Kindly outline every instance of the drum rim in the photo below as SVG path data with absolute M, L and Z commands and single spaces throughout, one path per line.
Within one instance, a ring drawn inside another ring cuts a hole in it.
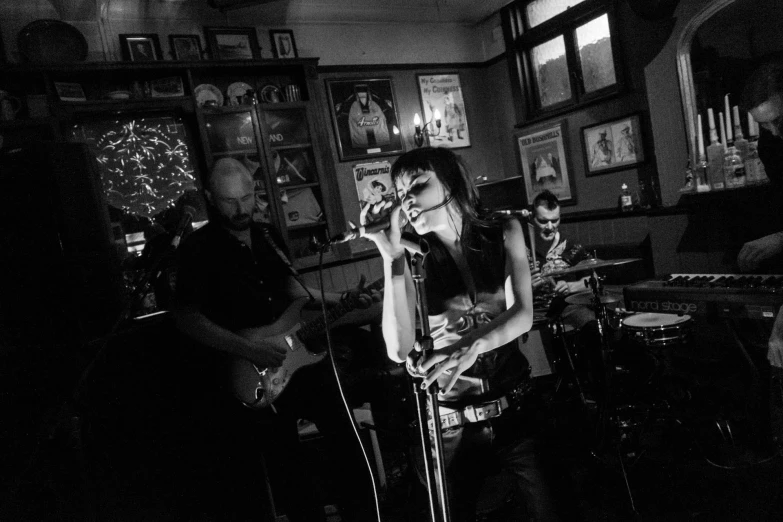
M 654 313 L 646 312 L 644 313 L 639 313 L 626 317 L 622 319 L 622 326 L 624 327 L 640 329 L 660 329 L 671 328 L 690 323 L 693 317 L 688 314 L 676 314 Z M 650 315 L 667 316 L 671 316 L 679 320 L 669 324 L 662 325 L 658 324 L 654 325 L 640 325 L 628 324 L 626 321 L 645 316 L 652 316 Z

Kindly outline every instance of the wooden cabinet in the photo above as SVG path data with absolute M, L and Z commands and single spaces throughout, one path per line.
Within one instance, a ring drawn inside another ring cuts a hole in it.
M 201 185 L 206 183 L 209 169 L 220 157 L 233 157 L 244 163 L 255 175 L 258 218 L 272 223 L 280 230 L 297 267 L 311 266 L 319 261 L 314 240 L 323 242 L 345 227 L 339 207 L 333 159 L 324 137 L 328 135 L 322 111 L 316 106 L 324 100 L 316 71 L 317 59 L 225 62 L 169 62 L 72 64 L 52 67 L 8 66 L 0 68 L 0 88 L 24 100 L 25 93 L 44 95 L 48 101 L 48 116 L 31 117 L 25 106 L 17 121 L 0 123 L 0 133 L 16 140 L 69 138 L 74 124 L 125 115 L 173 114 L 187 125 Z M 204 105 L 200 93 L 206 89 L 213 93 L 220 103 Z M 325 260 L 335 260 L 335 252 L 328 252 Z M 248 89 L 248 96 L 236 96 Z

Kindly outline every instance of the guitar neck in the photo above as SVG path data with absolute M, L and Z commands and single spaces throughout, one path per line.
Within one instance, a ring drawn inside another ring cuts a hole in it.
M 305 343 L 314 338 L 321 335 L 325 331 L 328 326 L 355 308 L 354 299 L 346 299 L 327 311 L 326 317 L 322 316 L 306 323 L 303 323 L 297 333 L 298 337 Z M 382 278 L 363 288 L 368 293 L 374 290 L 382 290 L 384 283 L 384 279 Z

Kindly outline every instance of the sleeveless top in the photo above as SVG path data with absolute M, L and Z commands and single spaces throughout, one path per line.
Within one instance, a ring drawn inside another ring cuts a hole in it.
M 476 234 L 464 234 L 473 238 L 468 245 L 463 244 L 463 250 L 474 281 L 476 295 L 471 295 L 452 256 L 432 232 L 423 236 L 427 240 L 430 250 L 424 261 L 426 293 L 430 327 L 435 349 L 441 349 L 454 343 L 471 330 L 491 321 L 506 309 L 505 288 L 505 257 L 502 229 L 498 228 L 476 230 Z M 476 363 L 463 374 L 449 393 L 440 395 L 440 402 L 451 407 L 458 407 L 495 399 L 509 392 L 518 385 L 529 378 L 530 366 L 515 341 L 478 356 Z M 452 376 L 446 375 L 439 377 L 439 384 L 442 388 Z

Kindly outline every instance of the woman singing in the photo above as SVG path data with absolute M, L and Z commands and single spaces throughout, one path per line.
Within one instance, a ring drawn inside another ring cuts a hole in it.
M 445 467 L 452 517 L 455 521 L 474 520 L 478 494 L 484 477 L 500 468 L 514 477 L 519 496 L 524 499 L 529 517 L 536 521 L 557 520 L 534 450 L 535 419 L 533 415 L 529 364 L 518 348 L 516 339 L 531 329 L 533 316 L 531 281 L 522 226 L 516 218 L 493 219 L 481 208 L 477 191 L 458 156 L 446 148 L 420 148 L 402 155 L 392 167 L 392 176 L 401 204 L 392 211 L 389 230 L 368 235 L 377 245 L 384 261 L 385 273 L 383 332 L 389 357 L 398 362 L 407 361 L 408 372 L 424 378 L 422 387 L 438 382 Z M 414 232 L 414 242 L 425 240 L 430 249 L 424 260 L 426 296 L 435 354 L 425 360 L 415 353 L 415 291 L 400 226 L 401 212 L 408 223 L 405 230 Z M 362 214 L 363 225 L 371 221 L 373 214 L 390 205 L 385 202 Z

